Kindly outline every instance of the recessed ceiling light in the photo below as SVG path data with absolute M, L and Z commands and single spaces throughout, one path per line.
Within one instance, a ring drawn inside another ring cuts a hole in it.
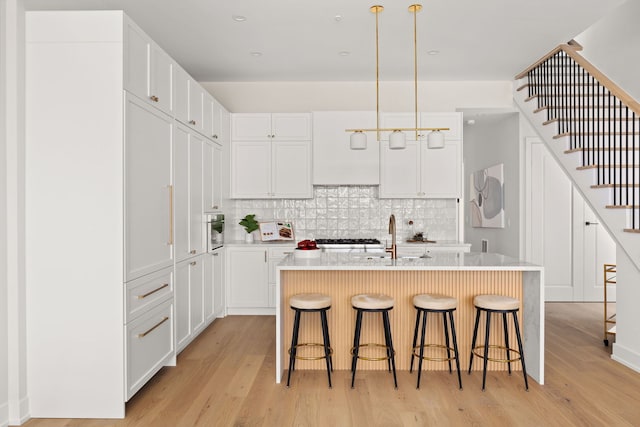
M 246 21 L 247 18 L 245 16 L 239 15 L 234 15 L 233 14 L 232 19 L 237 22 L 242 22 Z
M 343 19 L 342 15 L 338 14 L 337 15 L 336 14 L 334 18 L 335 20 L 335 21 L 339 22 Z
M 340 51 L 339 54 L 341 56 L 348 56 L 352 53 L 348 51 Z
M 254 57 L 258 57 L 262 56 L 262 52 L 256 51 L 252 51 L 254 52 L 250 52 L 250 55 Z
M 430 55 L 437 55 L 441 52 L 437 50 L 431 50 L 427 52 L 429 56 Z

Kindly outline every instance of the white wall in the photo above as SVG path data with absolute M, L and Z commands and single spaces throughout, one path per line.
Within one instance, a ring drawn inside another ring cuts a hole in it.
M 200 82 L 203 86 L 231 112 L 286 112 L 335 111 L 366 111 L 375 110 L 376 103 L 375 92 L 375 82 Z M 508 108 L 513 105 L 512 81 L 449 81 L 431 82 L 419 82 L 419 110 L 423 112 L 456 111 L 461 108 Z M 380 112 L 414 111 L 414 93 L 413 82 L 389 82 L 381 81 L 380 86 Z
M 482 239 L 488 239 L 488 251 L 502 253 L 516 258 L 520 257 L 520 128 L 519 113 L 486 114 L 475 118 L 475 125 L 464 124 L 464 175 L 463 180 L 465 191 L 464 209 L 465 233 L 465 240 L 472 245 L 471 251 L 480 251 Z M 504 163 L 504 196 L 505 228 L 476 228 L 471 226 L 468 202 L 470 195 L 470 174 L 474 172 L 500 163 Z
M 616 255 L 617 270 L 616 279 L 616 334 L 612 357 L 615 360 L 635 370 L 640 372 L 640 314 L 637 306 L 640 299 L 640 272 L 624 250 L 618 248 Z
M 640 27 L 637 22 L 640 15 L 640 0 L 628 0 L 624 4 L 610 12 L 600 20 L 575 38 L 585 49 L 580 53 L 595 66 L 637 100 L 640 100 L 640 57 L 639 53 L 640 45 Z
M 0 295 L 7 297 L 0 299 L 0 325 L 3 330 L 0 335 L 0 359 L 2 366 L 0 370 L 0 415 L 2 415 L 5 395 L 9 424 L 21 424 L 28 416 L 28 404 L 26 384 L 25 280 L 24 261 L 24 196 L 25 192 L 24 177 L 24 9 L 23 0 L 2 0 L 2 37 L 3 73 L 1 78 L 3 107 L 2 142 L 0 152 L 3 176 L 1 180 L 4 184 L 0 192 L 1 204 L 4 209 L 0 219 L 1 232 L 5 237 L 0 240 L 7 245 L 1 249 L 3 267 L 0 282 Z M 5 422 L 4 417 L 0 416 L 0 423 Z

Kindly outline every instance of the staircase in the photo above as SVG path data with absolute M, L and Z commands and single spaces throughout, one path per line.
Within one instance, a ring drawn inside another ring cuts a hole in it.
M 599 217 L 614 239 L 640 269 L 640 104 L 598 70 L 577 52 L 582 48 L 574 41 L 559 46 L 516 77 L 514 96 L 515 101 L 545 143 Z

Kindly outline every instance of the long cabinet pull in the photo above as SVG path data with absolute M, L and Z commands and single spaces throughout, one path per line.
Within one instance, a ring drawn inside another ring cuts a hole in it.
M 265 251 L 264 254 L 264 260 L 266 264 L 267 261 L 267 251 Z
M 174 232 L 173 227 L 173 185 L 169 184 L 171 185 L 168 185 L 169 193 L 169 240 L 168 245 L 173 245 L 173 236 Z
M 169 285 L 170 284 L 166 283 L 161 286 L 157 288 L 142 295 L 138 295 L 137 298 L 139 299 L 143 299 L 165 288 L 169 286 Z
M 157 96 L 153 95 L 149 97 L 151 98 L 150 99 L 154 102 L 159 102 L 159 98 Z
M 138 338 L 143 338 L 149 334 L 153 331 L 160 326 L 170 318 L 167 316 L 165 316 L 162 320 L 148 330 L 143 333 L 138 334 Z

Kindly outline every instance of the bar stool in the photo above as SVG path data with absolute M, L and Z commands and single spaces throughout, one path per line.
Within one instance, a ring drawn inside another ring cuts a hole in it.
M 457 299 L 449 296 L 437 294 L 418 294 L 413 297 L 413 304 L 417 311 L 412 348 L 412 353 L 410 367 L 410 372 L 413 371 L 414 358 L 419 357 L 418 367 L 417 388 L 419 390 L 421 377 L 423 360 L 437 361 L 442 362 L 447 361 L 450 374 L 452 371 L 451 361 L 455 360 L 459 384 L 459 388 L 462 389 L 462 385 L 460 371 L 459 357 L 453 312 L 457 309 Z M 427 322 L 427 315 L 430 313 L 442 313 L 444 329 L 445 345 L 439 344 L 425 344 L 425 334 Z M 424 351 L 425 347 L 441 349 L 446 349 L 447 357 L 432 357 L 424 356 Z M 421 316 L 422 314 L 421 342 L 419 346 L 416 347 Z M 449 332 L 453 342 L 453 347 L 450 347 Z M 447 320 L 447 313 L 449 317 L 449 323 Z M 454 357 L 450 356 L 453 351 Z
M 525 385 L 525 389 L 528 390 L 528 383 L 523 349 L 517 314 L 519 310 L 520 301 L 514 298 L 498 295 L 478 295 L 474 297 L 474 305 L 476 309 L 476 316 L 470 356 L 469 371 L 470 375 L 474 355 L 484 359 L 483 370 L 483 377 L 482 390 L 485 390 L 487 364 L 489 360 L 508 364 L 508 368 L 509 376 L 511 373 L 511 363 L 520 360 L 522 367 Z M 505 346 L 491 345 L 489 343 L 491 313 L 502 314 L 505 342 Z M 509 312 L 513 315 L 514 324 L 518 346 L 518 350 L 510 349 L 507 322 L 507 315 Z M 485 340 L 484 344 L 476 347 L 476 341 L 480 316 L 481 311 L 485 313 L 486 324 L 485 333 Z M 506 354 L 505 359 L 497 359 L 489 357 L 489 348 L 504 349 Z M 484 349 L 483 355 L 474 352 L 480 349 Z M 511 353 L 518 355 L 511 359 Z
M 287 381 L 287 388 L 290 384 L 291 373 L 295 368 L 295 360 L 314 360 L 325 359 L 326 363 L 329 387 L 332 388 L 331 377 L 331 371 L 333 371 L 332 358 L 332 354 L 333 350 L 331 350 L 326 311 L 331 307 L 332 301 L 330 296 L 324 294 L 314 293 L 304 293 L 294 295 L 289 298 L 289 305 L 295 312 L 291 346 L 289 350 L 290 357 L 289 364 L 289 369 Z M 313 343 L 298 343 L 298 336 L 301 312 L 319 312 L 321 320 L 323 337 L 323 344 Z M 301 356 L 297 355 L 297 349 L 303 346 L 320 346 L 324 348 L 324 356 Z
M 397 382 L 395 366 L 395 353 L 393 345 L 389 317 L 389 311 L 393 309 L 394 303 L 394 299 L 384 294 L 360 294 L 352 297 L 351 300 L 352 307 L 357 310 L 356 323 L 355 327 L 353 348 L 351 349 L 352 359 L 352 378 L 351 387 L 354 388 L 357 363 L 358 359 L 373 361 L 387 360 L 388 366 L 388 370 L 393 372 L 394 385 L 397 389 Z M 373 343 L 360 344 L 360 338 L 363 313 L 381 313 L 385 338 L 385 345 Z M 381 347 L 386 349 L 386 356 L 377 358 L 364 357 L 359 355 L 360 348 L 365 346 L 370 347 Z

